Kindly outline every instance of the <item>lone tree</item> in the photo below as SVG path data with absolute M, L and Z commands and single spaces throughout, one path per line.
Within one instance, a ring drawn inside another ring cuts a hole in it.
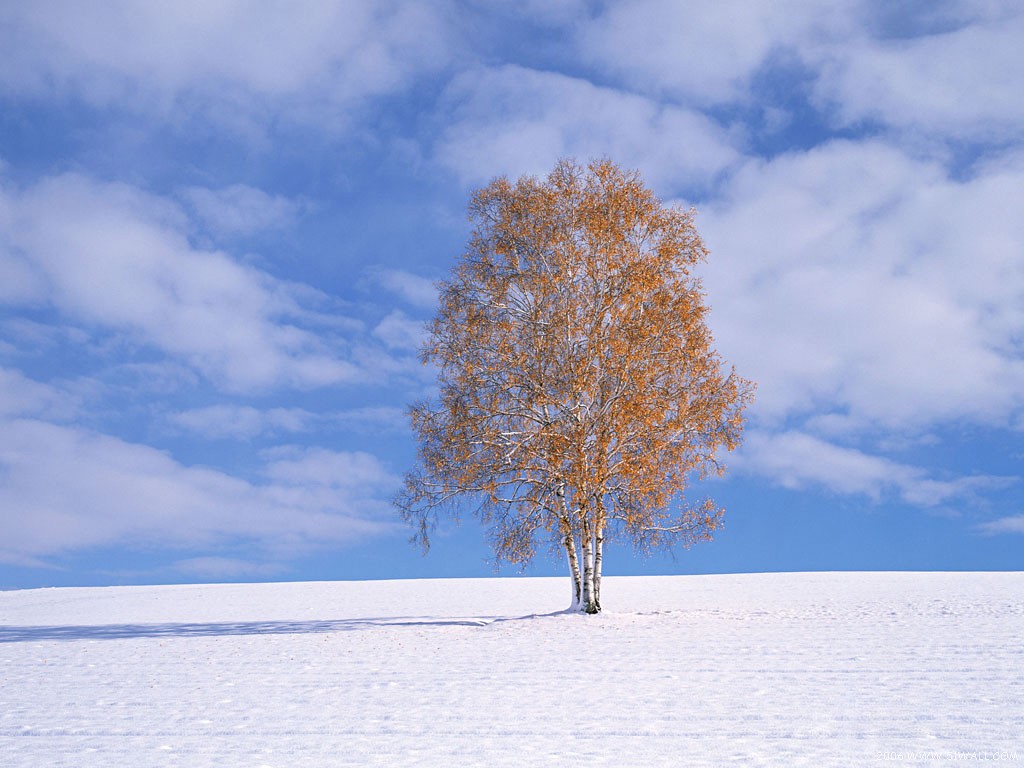
M 514 183 L 500 177 L 473 195 L 469 209 L 475 227 L 465 255 L 441 287 L 440 305 L 421 356 L 439 370 L 439 402 L 414 404 L 410 417 L 419 442 L 419 460 L 396 500 L 404 519 L 418 529 L 414 537 L 426 550 L 442 509 L 457 517 L 459 502 L 473 501 L 476 514 L 487 527 L 497 560 L 525 565 L 543 540 L 565 551 L 572 580 L 572 608 L 587 613 L 599 612 L 603 547 L 611 537 L 626 537 L 642 549 L 708 540 L 724 514 L 710 499 L 692 507 L 682 499 L 689 477 L 722 473 L 716 453 L 739 444 L 745 408 L 754 386 L 727 369 L 711 347 L 702 287 L 691 270 L 708 255 L 689 212 L 663 206 L 637 175 L 603 159 L 585 167 L 563 159 L 544 181 L 525 176 Z

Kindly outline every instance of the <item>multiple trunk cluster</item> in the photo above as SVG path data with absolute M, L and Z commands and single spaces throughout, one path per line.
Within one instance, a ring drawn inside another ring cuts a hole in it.
M 455 512 L 469 498 L 489 531 L 497 558 L 515 563 L 528 563 L 541 542 L 565 551 L 572 580 L 573 608 L 590 613 L 599 611 L 604 542 L 617 535 L 643 547 L 691 543 L 710 537 L 722 514 L 710 501 L 691 508 L 681 498 L 691 475 L 722 471 L 715 454 L 738 444 L 752 385 L 726 369 L 711 347 L 701 288 L 690 269 L 707 255 L 689 213 L 662 206 L 637 177 L 604 160 L 584 168 L 563 160 L 544 181 L 526 177 L 514 184 L 500 178 L 474 196 L 470 209 L 476 228 L 467 252 L 442 287 L 440 306 L 423 357 L 438 366 L 440 401 L 415 405 L 410 412 L 419 441 L 419 463 L 396 502 L 426 548 L 442 508 Z
M 570 609 L 587 613 L 596 613 L 601 611 L 600 597 L 603 556 L 604 530 L 602 526 L 591 532 L 585 523 L 582 527 L 582 570 L 572 523 L 572 518 L 567 507 L 564 503 L 564 490 L 560 489 L 559 495 L 563 503 L 560 511 L 566 533 L 563 542 L 566 551 L 572 587 Z

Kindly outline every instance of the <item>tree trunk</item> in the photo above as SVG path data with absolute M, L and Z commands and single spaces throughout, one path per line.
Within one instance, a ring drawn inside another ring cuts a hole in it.
M 565 494 L 564 484 L 559 483 L 556 487 L 555 493 L 559 500 L 560 508 L 560 519 L 565 535 L 563 542 L 566 550 L 572 585 L 572 601 L 570 611 L 576 611 L 580 609 L 582 597 L 582 589 L 580 569 L 571 518 L 569 514 Z
M 598 525 L 596 529 L 594 551 L 594 588 L 593 588 L 595 612 L 601 612 L 601 604 L 600 599 L 603 556 L 603 544 L 604 540 L 603 525 Z
M 570 530 L 566 535 L 564 539 L 564 545 L 566 550 L 572 585 L 572 600 L 570 608 L 571 611 L 576 611 L 580 609 L 582 595 L 581 590 L 581 579 L 579 563 L 573 534 Z
M 588 526 L 585 526 L 581 536 L 583 540 L 582 546 L 583 554 L 583 586 L 582 603 L 580 607 L 581 612 L 592 614 L 598 613 L 600 609 L 597 603 L 595 594 L 593 538 Z

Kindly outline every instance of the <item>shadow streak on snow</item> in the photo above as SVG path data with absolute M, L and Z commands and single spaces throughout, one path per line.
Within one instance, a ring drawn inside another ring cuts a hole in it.
M 566 614 L 561 611 L 548 614 L 533 614 L 515 617 L 433 618 L 406 617 L 366 618 L 313 621 L 274 621 L 252 622 L 79 625 L 30 626 L 0 625 L 0 643 L 13 643 L 43 641 L 110 640 L 142 638 L 173 638 L 328 633 L 394 627 L 449 627 L 454 626 L 485 627 L 498 622 L 521 621 Z

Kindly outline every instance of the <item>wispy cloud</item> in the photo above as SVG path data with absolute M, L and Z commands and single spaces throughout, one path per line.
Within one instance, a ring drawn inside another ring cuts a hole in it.
M 983 523 L 978 526 L 978 529 L 981 533 L 989 535 L 1010 534 L 1024 534 L 1024 514 L 1020 514 L 1004 517 Z
M 271 112 L 290 122 L 321 123 L 321 129 L 350 123 L 345 111 L 365 98 L 401 90 L 422 74 L 445 66 L 452 52 L 448 29 L 441 23 L 442 5 L 400 2 L 356 3 L 340 0 L 308 4 L 298 14 L 292 6 L 277 4 L 243 4 L 222 0 L 195 5 L 118 3 L 106 4 L 103 11 L 68 0 L 48 0 L 40 3 L 5 5 L 0 30 L 0 45 L 6 53 L 0 62 L 0 91 L 8 94 L 77 99 L 99 107 L 111 107 L 174 119 L 197 115 L 221 125 L 252 130 Z
M 733 0 L 704 4 L 685 4 L 667 0 L 629 0 L 608 5 L 592 22 L 575 26 L 583 53 L 598 69 L 620 78 L 623 83 L 640 92 L 664 96 L 701 106 L 750 100 L 751 81 L 767 59 L 779 51 L 789 49 L 814 50 L 829 43 L 852 26 L 856 3 L 821 3 L 810 0 L 787 0 L 783 2 L 748 2 Z
M 55 386 L 38 382 L 28 378 L 18 371 L 0 368 L 0 418 L 8 418 L 22 416 L 40 416 L 53 419 L 69 418 L 77 414 L 81 407 L 80 398 L 73 393 Z
M 240 439 L 253 438 L 263 434 L 296 433 L 307 431 L 319 417 L 310 411 L 297 408 L 278 408 L 260 409 L 250 406 L 227 404 L 217 404 L 170 414 L 167 420 L 174 426 L 209 439 Z
M 222 237 L 245 236 L 268 230 L 285 228 L 293 224 L 303 208 L 303 203 L 278 195 L 273 195 L 247 185 L 236 184 L 218 189 L 211 189 L 203 187 L 189 187 L 179 193 L 207 230 Z
M 972 12 L 956 21 L 954 27 L 945 32 L 908 38 L 884 39 L 860 38 L 831 49 L 820 58 L 821 74 L 816 85 L 816 98 L 836 106 L 840 120 L 847 125 L 867 120 L 937 138 L 962 140 L 1003 141 L 1019 138 L 1019 127 L 1024 118 L 1024 105 L 1019 97 L 1019 84 L 1024 78 L 1024 51 L 1019 44 L 1024 28 L 1024 17 L 1017 15 L 1020 6 L 1005 3 L 1002 11 L 987 17 L 984 10 L 997 10 L 1000 3 L 972 4 Z
M 397 479 L 371 454 L 282 448 L 264 464 L 262 482 L 251 482 L 214 469 L 183 465 L 161 450 L 75 427 L 61 426 L 34 419 L 15 419 L 3 421 L 4 442 L 0 447 L 0 470 L 6 480 L 0 486 L 0 541 L 7 562 L 48 561 L 67 552 L 105 546 L 214 549 L 226 543 L 248 542 L 248 546 L 285 558 L 313 550 L 390 532 L 394 528 L 386 498 L 397 485 Z
M 755 432 L 748 436 L 741 454 L 734 463 L 741 471 L 755 473 L 782 487 L 793 489 L 822 488 L 834 493 L 850 495 L 863 495 L 878 503 L 886 496 L 894 495 L 909 504 L 922 507 L 931 507 L 971 498 L 986 490 L 1005 487 L 1015 479 L 1006 477 L 974 476 L 939 479 L 930 476 L 927 470 L 866 453 L 857 449 L 840 446 L 801 432 L 789 431 L 778 433 Z
M 269 578 L 280 574 L 286 569 L 282 565 L 275 563 L 268 563 L 256 562 L 242 559 L 217 556 L 189 558 L 174 562 L 172 569 L 191 578 L 235 580 L 241 578 Z
M 335 430 L 358 434 L 380 434 L 400 431 L 407 428 L 405 410 L 394 406 L 369 406 L 333 411 L 314 412 L 300 408 L 262 408 L 234 403 L 220 403 L 166 414 L 166 420 L 172 430 L 183 431 L 212 440 L 241 440 Z
M 373 335 L 385 343 L 389 348 L 404 350 L 418 350 L 426 337 L 426 326 L 424 322 L 410 318 L 400 310 L 394 310 L 381 320 L 374 329 Z
M 284 385 L 307 387 L 351 381 L 361 376 L 357 366 L 344 359 L 344 342 L 332 347 L 332 336 L 304 326 L 318 315 L 309 305 L 310 300 L 327 300 L 311 289 L 287 283 L 235 259 L 223 251 L 195 248 L 187 237 L 188 219 L 175 204 L 127 185 L 101 183 L 79 175 L 65 175 L 41 181 L 23 193 L 7 195 L 16 223 L 11 229 L 15 256 L 0 256 L 0 262 L 14 259 L 32 275 L 32 285 L 11 299 L 54 306 L 67 318 L 123 333 L 183 361 L 228 390 L 241 391 Z
M 455 171 L 466 184 L 484 184 L 496 175 L 545 175 L 557 159 L 570 155 L 584 158 L 610 156 L 626 166 L 639 168 L 652 185 L 672 188 L 706 185 L 740 156 L 716 123 L 701 113 L 664 104 L 627 92 L 601 87 L 581 79 L 513 66 L 467 72 L 453 79 L 444 97 L 454 116 L 437 145 L 436 156 L 440 162 Z
M 422 309 L 434 309 L 437 303 L 438 293 L 435 281 L 403 270 L 389 269 L 371 272 L 371 278 L 384 288 L 396 294 L 415 307 Z

